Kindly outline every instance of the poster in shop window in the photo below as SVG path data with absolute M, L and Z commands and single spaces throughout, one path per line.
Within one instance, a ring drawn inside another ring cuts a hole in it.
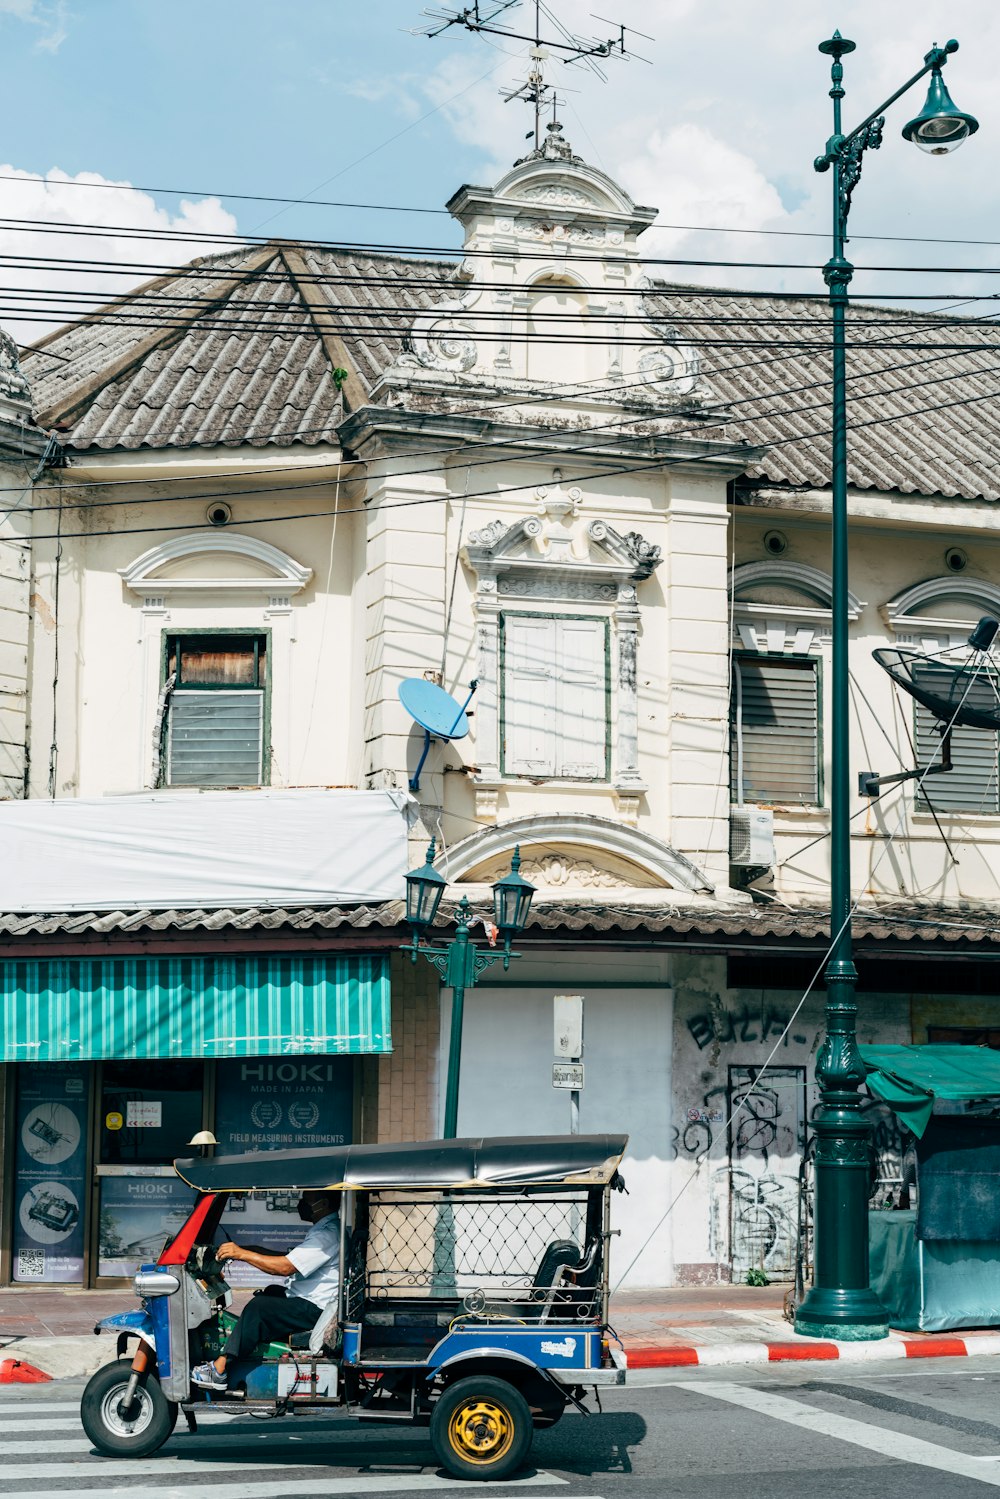
M 15 1282 L 83 1283 L 83 1268 L 88 1070 L 84 1064 L 25 1064 L 19 1069 L 16 1119 L 12 1273 Z
M 353 1061 L 350 1057 L 292 1058 L 251 1058 L 218 1062 L 216 1077 L 216 1159 L 228 1154 L 341 1145 L 350 1142 L 353 1117 Z M 277 1188 L 268 1192 L 230 1198 L 218 1237 L 281 1255 L 303 1239 L 308 1227 L 297 1215 L 298 1192 Z M 233 1286 L 257 1286 L 274 1279 L 240 1262 L 232 1262 L 226 1276 Z
M 169 1238 L 173 1238 L 188 1218 L 196 1196 L 191 1188 L 174 1176 L 146 1177 L 103 1176 L 100 1183 L 100 1200 L 98 1274 L 102 1276 L 132 1276 L 142 1264 L 156 1261 Z

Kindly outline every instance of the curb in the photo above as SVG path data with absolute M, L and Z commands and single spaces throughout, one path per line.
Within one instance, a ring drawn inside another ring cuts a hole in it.
M 629 1370 L 694 1366 L 746 1365 L 790 1361 L 819 1361 L 844 1360 L 877 1362 L 903 1359 L 1000 1355 L 1000 1335 L 981 1335 L 968 1338 L 948 1337 L 906 1337 L 891 1333 L 888 1338 L 872 1342 L 823 1341 L 751 1342 L 694 1346 L 626 1347 Z

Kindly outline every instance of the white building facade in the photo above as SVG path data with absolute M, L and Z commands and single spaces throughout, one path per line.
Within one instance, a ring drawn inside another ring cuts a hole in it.
M 822 303 L 718 295 L 653 281 L 640 238 L 656 216 L 575 155 L 553 126 L 546 142 L 490 189 L 463 187 L 449 203 L 465 241 L 455 264 L 274 245 L 235 250 L 185 269 L 166 290 L 193 308 L 182 327 L 156 324 L 159 282 L 134 294 L 146 331 L 108 316 L 54 335 L 21 358 L 38 433 L 55 429 L 67 464 L 38 477 L 24 531 L 28 571 L 20 760 L 11 760 L 10 797 L 94 800 L 146 796 L 160 806 L 167 835 L 175 799 L 217 789 L 251 799 L 272 792 L 394 794 L 408 817 L 408 863 L 420 864 L 431 836 L 454 898 L 466 892 L 480 911 L 516 847 L 537 892 L 521 958 L 467 995 L 459 1131 L 476 1134 L 567 1129 L 567 1095 L 551 1087 L 553 994 L 585 995 L 585 1078 L 579 1128 L 631 1133 L 615 1273 L 633 1287 L 793 1273 L 822 1018 L 822 968 L 828 876 L 829 504 L 821 357 L 781 330 L 785 313 L 822 348 Z M 852 478 L 852 759 L 859 770 L 893 771 L 932 751 L 932 725 L 899 699 L 870 654 L 880 644 L 957 640 L 1000 603 L 992 406 L 970 405 L 961 433 L 919 426 L 901 358 L 867 335 L 853 386 L 885 425 L 858 441 Z M 995 736 L 958 733 L 953 775 L 858 806 L 852 849 L 858 915 L 861 1040 L 897 1041 L 1000 1032 L 1000 1006 L 993 1000 L 1000 813 Z M 392 955 L 406 935 L 398 900 L 295 900 L 226 900 L 199 910 L 95 902 L 93 911 L 8 913 L 0 962 L 160 959 L 380 961 L 391 995 L 387 1046 L 353 1050 L 333 1092 L 315 1098 L 359 1138 L 416 1138 L 437 1130 L 450 1004 L 430 969 Z M 397 694 L 407 678 L 431 679 L 463 702 L 475 681 L 467 738 L 433 744 L 411 791 L 425 738 Z M 901 1142 L 878 1115 L 880 1192 L 898 1187 Z M 100 1116 L 119 1113 L 103 1080 L 129 1059 L 105 1054 L 87 1083 Z M 941 352 L 942 377 L 978 381 L 976 356 Z M 18 1275 L 12 1201 L 0 1274 Z M 88 1197 L 90 1258 L 100 1262 L 98 1197 Z M 759 812 L 753 860 L 740 844 L 749 809 Z M 26 1059 L 8 1052 L 14 1111 Z M 290 856 L 308 867 L 316 852 L 306 832 Z

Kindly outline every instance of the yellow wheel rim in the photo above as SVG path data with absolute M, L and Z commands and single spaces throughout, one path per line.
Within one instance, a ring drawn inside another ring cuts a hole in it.
M 509 1412 L 503 1405 L 491 1400 L 469 1400 L 456 1409 L 451 1416 L 448 1428 L 448 1437 L 452 1450 L 466 1461 L 486 1465 L 498 1462 L 509 1450 L 514 1438 L 514 1423 Z

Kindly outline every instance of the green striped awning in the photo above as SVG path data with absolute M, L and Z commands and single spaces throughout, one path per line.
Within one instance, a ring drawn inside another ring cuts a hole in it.
M 210 956 L 12 960 L 1 962 L 0 1061 L 66 1061 L 88 1059 L 218 1058 L 262 1055 L 376 1053 L 391 1052 L 389 964 L 386 956 L 306 955 Z

